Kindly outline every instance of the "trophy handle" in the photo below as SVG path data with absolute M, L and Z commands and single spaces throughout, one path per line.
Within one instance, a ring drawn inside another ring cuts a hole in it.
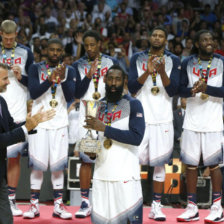
M 88 129 L 87 134 L 86 132 L 86 137 L 92 139 L 93 139 L 93 135 L 92 134 L 91 129 Z

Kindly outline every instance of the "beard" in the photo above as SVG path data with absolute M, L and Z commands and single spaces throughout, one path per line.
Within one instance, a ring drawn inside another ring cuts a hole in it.
M 118 87 L 114 86 L 108 86 L 106 83 L 106 98 L 108 102 L 110 102 L 114 103 L 120 100 L 122 96 L 123 90 L 123 83 L 122 85 Z M 113 92 L 112 91 L 111 92 L 112 88 L 116 90 L 117 91 Z
M 164 48 L 163 44 L 162 46 L 151 46 L 152 49 L 157 51 L 163 49 Z
M 57 57 L 57 59 L 53 59 L 49 57 L 48 56 L 48 60 L 51 64 L 56 65 L 60 62 L 60 57 Z
M 5 86 L 0 87 L 0 93 L 6 92 L 7 88 L 7 85 Z
M 206 56 L 210 56 L 211 57 L 212 56 L 214 52 L 212 51 L 209 52 L 205 50 L 201 49 L 200 50 L 200 54 Z

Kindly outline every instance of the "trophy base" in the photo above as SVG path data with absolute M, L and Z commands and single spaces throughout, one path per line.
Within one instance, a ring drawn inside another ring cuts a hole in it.
M 101 148 L 101 142 L 98 140 L 89 138 L 85 138 L 85 139 L 80 140 L 79 151 L 84 153 L 90 156 L 91 157 L 92 157 L 96 156 L 99 152 Z

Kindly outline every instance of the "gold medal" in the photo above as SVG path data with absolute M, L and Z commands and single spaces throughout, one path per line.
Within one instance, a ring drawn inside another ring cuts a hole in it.
M 112 145 L 113 144 L 111 139 L 106 139 L 103 144 L 104 146 L 104 148 L 109 149 Z
M 102 95 L 98 92 L 94 92 L 92 96 L 94 100 L 98 100 L 101 96 Z
M 153 86 L 151 89 L 151 93 L 156 96 L 156 94 L 157 96 L 160 90 L 158 86 Z
M 49 104 L 51 104 L 49 105 L 53 108 L 57 107 L 58 103 L 57 100 L 53 99 L 52 99 Z
M 209 97 L 209 95 L 204 93 L 201 93 L 200 98 L 203 100 L 207 100 Z

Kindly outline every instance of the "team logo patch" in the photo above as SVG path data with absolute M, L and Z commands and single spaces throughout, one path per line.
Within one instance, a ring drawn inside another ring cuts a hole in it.
M 136 114 L 136 117 L 143 117 L 143 114 L 139 112 Z

